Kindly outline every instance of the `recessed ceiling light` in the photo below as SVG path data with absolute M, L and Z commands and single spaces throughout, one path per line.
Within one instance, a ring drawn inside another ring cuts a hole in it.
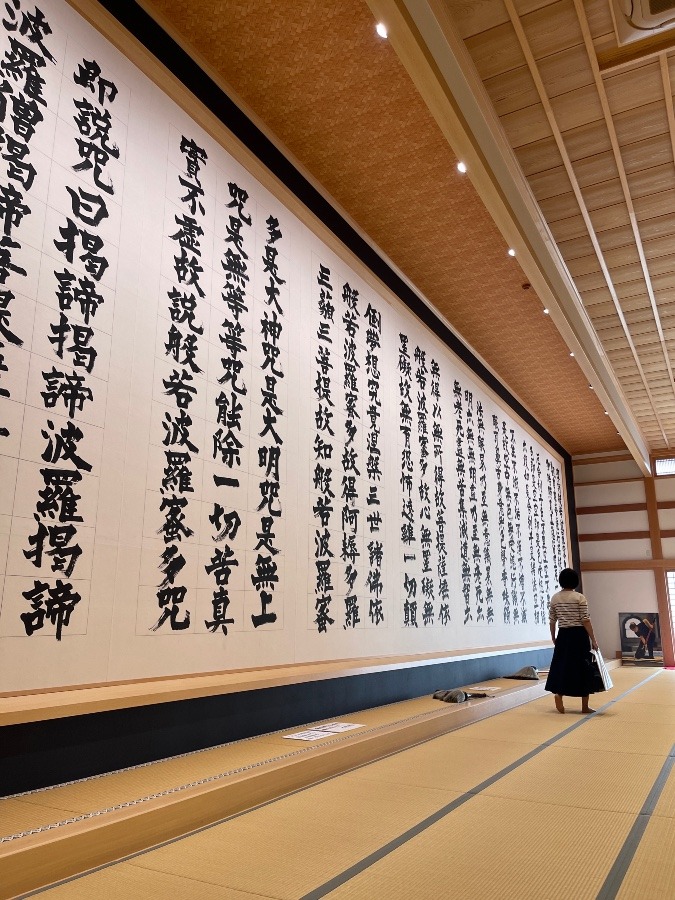
M 378 23 L 376 27 L 377 34 L 384 39 L 387 39 L 388 34 L 386 26 L 382 23 Z
M 512 257 L 515 257 L 516 253 L 515 249 L 511 248 L 508 251 L 508 255 Z
M 604 414 L 608 416 L 609 415 L 608 411 L 605 411 Z
M 591 384 L 589 384 L 589 388 L 592 390 L 594 390 L 593 385 Z
M 574 357 L 575 356 L 574 352 L 570 352 L 570 357 Z
M 461 173 L 463 174 L 467 172 L 467 167 L 465 163 L 461 161 L 457 163 L 457 170 Z
M 549 312 L 548 308 L 544 308 L 543 311 L 544 314 L 547 315 L 549 314 Z

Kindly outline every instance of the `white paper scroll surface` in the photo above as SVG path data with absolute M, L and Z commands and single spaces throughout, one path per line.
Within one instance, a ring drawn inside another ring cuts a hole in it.
M 8 3 L 1 28 L 2 136 L 0 159 L 0 691 L 344 658 L 518 644 L 546 637 L 546 604 L 568 552 L 562 465 L 397 300 L 378 294 L 160 90 L 63 2 L 44 0 L 38 8 Z

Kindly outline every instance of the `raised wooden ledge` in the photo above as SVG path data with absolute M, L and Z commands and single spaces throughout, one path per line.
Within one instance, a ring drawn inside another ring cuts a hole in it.
M 157 845 L 369 762 L 538 698 L 544 694 L 544 682 L 515 681 L 507 687 L 503 687 L 493 698 L 470 700 L 460 705 L 438 702 L 438 710 L 362 732 L 349 732 L 327 745 L 316 745 L 291 758 L 275 759 L 241 773 L 79 822 L 57 827 L 0 844 L 0 900 L 5 900 L 46 886 Z
M 291 665 L 110 683 L 59 688 L 32 692 L 0 693 L 0 726 L 11 725 L 224 694 L 409 668 L 441 664 L 448 662 L 550 648 L 550 642 L 537 641 L 527 643 L 414 655 L 375 657 L 295 664 Z

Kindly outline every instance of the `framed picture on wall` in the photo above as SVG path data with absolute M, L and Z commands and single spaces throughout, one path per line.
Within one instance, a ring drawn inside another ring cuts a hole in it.
M 620 612 L 619 618 L 622 664 L 626 665 L 651 666 L 663 666 L 663 658 L 658 614 L 651 612 Z

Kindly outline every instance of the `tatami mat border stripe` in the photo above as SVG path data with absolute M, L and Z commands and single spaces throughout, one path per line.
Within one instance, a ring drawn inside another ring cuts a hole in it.
M 304 895 L 300 900 L 319 900 L 364 871 L 417 836 L 471 799 L 563 738 L 587 722 L 660 674 L 660 670 L 626 691 L 588 716 L 565 729 L 554 737 L 549 739 L 460 796 L 390 842 L 324 884 Z M 602 900 L 608 900 L 613 894 Z
M 596 900 L 613 900 L 617 895 L 651 817 L 672 769 L 675 764 L 675 744 L 674 744 L 643 806 L 597 896 Z
M 180 836 L 119 859 L 113 862 L 102 865 L 72 877 L 64 879 L 49 886 L 22 894 L 15 900 L 27 900 L 55 887 L 75 881 L 102 870 L 144 855 L 155 850 L 181 841 L 192 836 L 206 831 L 278 802 L 290 796 L 304 792 L 321 783 L 340 777 L 342 773 L 326 778 L 319 782 L 303 787 L 284 795 L 239 812 Z M 662 670 L 658 670 L 637 684 L 633 686 L 596 711 L 593 716 L 589 716 L 566 729 L 554 738 L 546 741 L 540 746 L 497 774 L 469 792 L 465 796 L 467 800 L 476 793 L 528 760 L 539 752 L 582 725 L 595 715 L 607 709 L 617 702 L 654 678 L 661 674 Z M 316 897 L 322 897 L 359 872 L 352 872 L 353 867 L 346 871 L 352 873 L 347 877 L 339 876 L 312 892 L 298 899 L 305 900 Z M 411 748 L 410 747 L 390 753 L 389 757 L 396 756 Z M 367 857 L 368 865 L 364 865 L 359 871 L 366 868 L 378 860 Z M 427 743 L 437 738 L 429 738 L 418 743 Z M 366 763 L 354 769 L 364 768 L 371 763 Z M 429 821 L 425 819 L 424 827 L 428 827 Z M 405 843 L 404 839 L 399 839 L 400 844 Z M 444 807 L 447 812 L 451 811 L 448 807 Z M 461 728 L 471 727 L 467 724 Z M 449 804 L 454 807 L 459 804 Z M 324 890 L 321 894 L 316 892 Z M 386 852 L 391 852 L 392 848 Z

